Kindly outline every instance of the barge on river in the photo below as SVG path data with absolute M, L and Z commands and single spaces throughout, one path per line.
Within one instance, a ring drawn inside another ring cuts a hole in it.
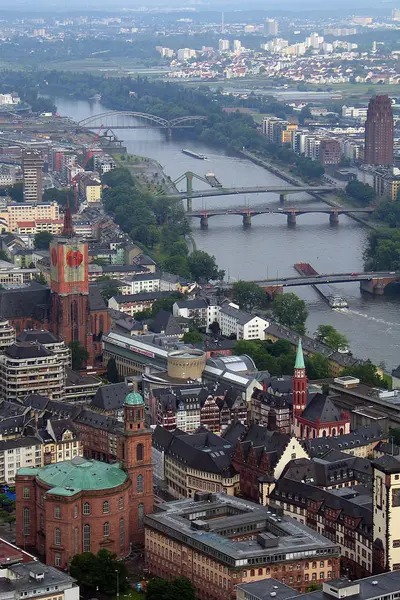
M 347 308 L 348 304 L 347 300 L 341 296 L 337 294 L 334 288 L 326 284 L 322 286 L 314 284 L 312 286 L 315 290 L 327 303 L 330 307 L 334 309 L 341 308 Z M 308 263 L 296 263 L 294 266 L 295 270 L 302 276 L 313 276 L 318 277 L 319 273 Z
M 204 160 L 207 158 L 206 155 L 198 153 L 188 149 L 182 149 L 182 153 L 183 153 L 194 158 L 201 159 L 199 160 Z

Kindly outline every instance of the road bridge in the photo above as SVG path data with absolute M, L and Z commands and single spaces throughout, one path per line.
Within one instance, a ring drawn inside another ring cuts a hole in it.
M 309 276 L 298 276 L 283 278 L 259 280 L 251 281 L 264 289 L 268 295 L 272 296 L 286 288 L 301 286 L 355 282 L 359 282 L 361 290 L 376 295 L 383 295 L 386 286 L 392 283 L 400 283 L 400 272 L 369 272 L 355 273 L 347 272 L 343 273 L 321 274 Z M 231 289 L 233 284 L 223 282 L 217 286 L 223 289 Z
M 200 219 L 200 224 L 202 228 L 207 228 L 209 218 L 215 216 L 235 215 L 242 216 L 243 220 L 243 225 L 250 228 L 252 217 L 263 214 L 277 214 L 286 216 L 288 225 L 292 225 L 296 224 L 296 217 L 303 214 L 316 213 L 328 214 L 330 223 L 334 225 L 339 223 L 339 215 L 344 214 L 371 214 L 375 209 L 371 207 L 367 207 L 362 209 L 348 209 L 331 207 L 327 207 L 318 209 L 303 207 L 299 208 L 295 207 L 291 207 L 274 209 L 267 208 L 263 209 L 257 208 L 251 209 L 247 207 L 230 209 L 210 209 L 195 211 L 190 211 L 185 214 L 189 217 Z

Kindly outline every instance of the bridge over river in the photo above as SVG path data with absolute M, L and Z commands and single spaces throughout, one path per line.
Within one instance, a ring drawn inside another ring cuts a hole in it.
M 272 296 L 286 288 L 300 286 L 304 286 L 350 282 L 359 282 L 361 290 L 372 294 L 383 295 L 387 285 L 397 282 L 400 283 L 400 272 L 386 272 L 339 273 L 325 274 L 306 276 L 297 276 L 285 278 L 281 278 L 261 280 L 253 280 L 252 282 L 261 287 L 271 296 Z M 231 289 L 233 284 L 223 282 L 215 286 L 224 289 Z
M 329 215 L 329 220 L 331 224 L 338 224 L 340 214 L 371 214 L 375 209 L 371 207 L 367 207 L 362 209 L 346 209 L 331 207 L 327 206 L 319 209 L 303 207 L 302 208 L 292 207 L 274 209 L 264 208 L 266 209 L 258 208 L 251 209 L 247 207 L 231 209 L 211 209 L 195 211 L 190 211 L 186 212 L 187 217 L 200 218 L 200 224 L 202 228 L 207 228 L 209 218 L 214 216 L 235 215 L 243 216 L 243 225 L 247 227 L 251 226 L 251 217 L 264 214 L 277 214 L 287 216 L 287 221 L 288 225 L 292 225 L 296 224 L 296 216 L 311 213 L 320 213 Z

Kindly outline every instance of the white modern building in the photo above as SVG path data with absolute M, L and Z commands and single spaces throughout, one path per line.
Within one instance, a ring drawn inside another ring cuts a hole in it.
M 24 467 L 43 467 L 42 450 L 42 443 L 37 437 L 21 437 L 23 438 L 4 440 L 0 441 L 0 482 L 10 485 L 15 485 L 15 476 L 18 469 Z
M 219 322 L 219 316 L 220 306 L 205 299 L 193 299 L 195 300 L 177 301 L 173 306 L 173 315 L 176 317 L 182 317 L 188 319 L 192 319 L 199 323 L 202 326 L 207 328 L 215 321 Z
M 257 316 L 245 312 L 239 309 L 239 306 L 233 303 L 226 303 L 220 307 L 219 316 L 219 321 L 221 332 L 224 336 L 236 335 L 236 339 L 250 340 L 264 340 L 264 330 L 269 326 L 269 322 Z

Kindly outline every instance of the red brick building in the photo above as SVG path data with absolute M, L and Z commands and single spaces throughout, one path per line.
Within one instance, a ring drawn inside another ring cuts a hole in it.
M 41 468 L 21 468 L 16 476 L 17 545 L 35 548 L 38 553 L 44 556 L 46 563 L 59 567 L 66 568 L 74 554 L 90 551 L 95 553 L 104 547 L 122 558 L 129 554 L 130 544 L 144 542 L 144 515 L 153 512 L 153 493 L 151 451 L 151 432 L 144 426 L 144 403 L 140 394 L 130 393 L 126 398 L 124 408 L 124 430 L 121 437 L 123 468 L 117 463 L 112 464 L 80 457 Z
M 72 341 L 79 341 L 89 352 L 88 365 L 93 366 L 101 363 L 102 348 L 101 339 L 102 333 L 110 330 L 111 322 L 108 309 L 96 285 L 88 285 L 88 244 L 73 235 L 56 237 L 50 245 L 50 260 L 51 264 L 50 281 L 50 289 L 33 282 L 30 287 L 12 290 L 5 290 L 0 293 L 0 314 L 9 320 L 10 324 L 15 327 L 17 335 L 26 329 L 48 329 L 67 344 Z

